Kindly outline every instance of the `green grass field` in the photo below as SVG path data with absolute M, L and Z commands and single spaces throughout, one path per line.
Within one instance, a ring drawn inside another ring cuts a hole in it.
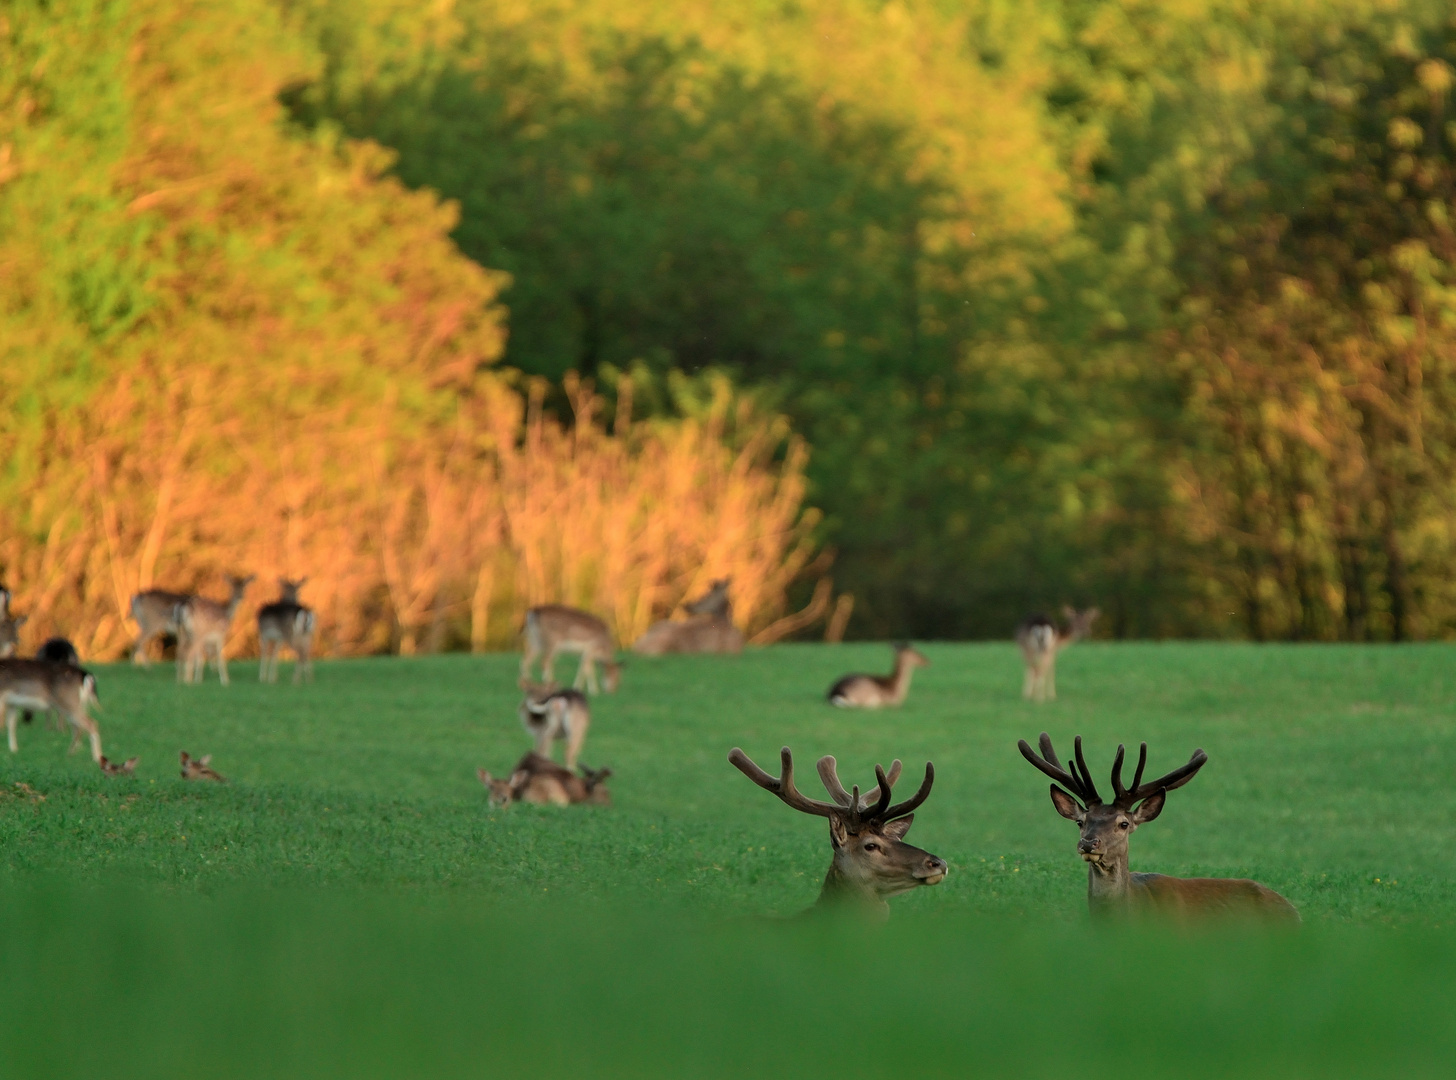
M 614 808 L 487 810 L 475 767 L 506 771 L 524 749 L 512 655 L 320 663 L 315 686 L 258 686 L 253 664 L 233 664 L 234 686 L 175 687 L 170 668 L 98 667 L 108 756 L 142 756 L 136 779 L 109 780 L 40 721 L 21 731 L 21 752 L 0 762 L 0 1076 L 140 1075 L 299 1076 L 739 1076 L 758 1071 L 1102 1076 L 1153 1069 L 1170 1076 L 1449 1076 L 1456 1045 L 1456 795 L 1456 711 L 1450 646 L 1375 647 L 1082 644 L 1059 663 L 1060 701 L 1040 707 L 1019 701 L 1020 661 L 1010 645 L 931 645 L 907 706 L 875 714 L 832 710 L 821 693 L 839 673 L 886 667 L 884 646 L 784 646 L 730 658 L 633 659 L 618 694 L 597 698 L 584 760 L 613 767 Z M 1255 877 L 1290 897 L 1306 918 L 1300 933 L 1089 927 L 1075 828 L 1054 814 L 1042 779 L 1014 749 L 1046 728 L 1065 751 L 1080 732 L 1101 784 L 1117 742 L 1150 742 L 1150 769 L 1166 771 L 1202 745 L 1211 761 L 1132 842 L 1134 870 Z M 893 900 L 889 925 L 762 919 L 809 906 L 828 862 L 827 828 L 753 786 L 724 760 L 737 744 L 769 768 L 786 742 L 810 781 L 816 756 L 836 753 L 845 782 L 871 782 L 873 763 L 903 758 L 911 785 L 931 758 L 938 781 L 909 838 L 952 864 L 946 883 Z M 177 750 L 211 754 L 229 786 L 185 784 L 177 776 Z

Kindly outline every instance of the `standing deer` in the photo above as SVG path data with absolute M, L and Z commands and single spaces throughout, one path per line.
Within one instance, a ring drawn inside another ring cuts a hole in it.
M 831 704 L 842 707 L 875 708 L 901 704 L 907 696 L 914 668 L 929 666 L 930 661 L 907 643 L 897 643 L 895 647 L 895 660 L 893 672 L 888 676 L 861 674 L 846 675 L 833 684 L 826 695 Z
M 835 757 L 825 755 L 817 764 L 819 775 L 833 802 L 809 799 L 795 789 L 791 751 L 787 746 L 781 749 L 781 772 L 778 778 L 769 775 L 735 746 L 727 759 L 757 785 L 769 791 L 795 810 L 829 819 L 833 856 L 816 907 L 848 902 L 865 905 L 878 914 L 888 915 L 887 898 L 924 885 L 938 885 L 949 871 L 945 860 L 903 842 L 913 820 L 912 812 L 927 799 L 934 781 L 934 764 L 926 763 L 924 780 L 914 797 L 891 806 L 891 790 L 902 769 L 899 759 L 893 762 L 888 773 L 876 765 L 877 790 L 861 798 L 858 785 L 847 793 L 838 778 Z
M 602 662 L 606 691 L 615 691 L 619 682 L 620 665 L 616 661 L 612 636 L 605 622 L 590 613 L 562 605 L 551 604 L 534 607 L 527 611 L 523 631 L 524 649 L 520 672 L 522 680 L 530 677 L 532 665 L 543 656 L 542 677 L 547 684 L 553 682 L 554 661 L 559 653 L 574 652 L 580 654 L 580 662 L 573 686 L 579 690 L 586 686 L 593 694 L 599 691 L 594 662 Z
M 1058 653 L 1087 634 L 1100 613 L 1100 609 L 1094 607 L 1080 613 L 1069 606 L 1064 606 L 1063 611 L 1069 627 L 1063 632 L 1047 616 L 1038 614 L 1029 617 L 1018 626 L 1015 639 L 1022 652 L 1026 669 L 1023 687 L 1023 698 L 1040 702 L 1056 698 L 1055 675 L 1055 662 Z
M 253 574 L 246 577 L 228 576 L 232 594 L 225 604 L 200 596 L 187 597 L 178 607 L 177 619 L 180 629 L 178 649 L 179 681 L 186 683 L 200 683 L 204 680 L 207 654 L 212 652 L 222 685 L 229 684 L 224 648 L 231 623 L 247 587 L 254 579 Z
M 527 693 L 519 709 L 520 720 L 529 735 L 533 736 L 535 753 L 549 761 L 552 747 L 557 738 L 565 741 L 565 765 L 568 770 L 574 769 L 590 724 L 590 709 L 586 696 L 576 689 L 560 689 L 554 684 L 538 684 L 522 679 L 518 685 Z
M 507 779 L 497 779 L 484 769 L 477 769 L 478 778 L 490 792 L 489 803 L 495 809 L 520 801 L 541 805 L 565 805 L 585 803 L 611 806 L 611 795 L 604 782 L 613 774 L 610 768 L 593 770 L 581 765 L 579 776 L 533 751 L 524 756 Z
M 181 778 L 185 780 L 206 780 L 221 783 L 227 782 L 223 776 L 210 767 L 211 754 L 205 755 L 200 758 L 192 758 L 185 750 L 180 752 Z
M 37 652 L 35 659 L 42 661 L 66 664 L 79 668 L 80 664 L 79 654 L 72 643 L 64 637 L 53 637 L 46 640 Z M 34 716 L 33 710 L 22 710 L 21 719 L 23 723 L 30 724 Z M 61 731 L 59 714 L 52 714 L 57 717 L 57 729 Z
M 281 595 L 279 599 L 261 608 L 258 613 L 258 629 L 260 656 L 259 680 L 272 683 L 277 681 L 279 653 L 284 646 L 294 651 L 297 658 L 293 676 L 294 685 L 304 678 L 313 682 L 311 651 L 316 621 L 314 612 L 299 602 L 298 593 L 308 579 L 295 580 L 279 579 Z
M 72 752 L 77 747 L 82 733 L 89 737 L 93 759 L 99 763 L 102 757 L 99 729 L 88 713 L 88 705 L 99 703 L 94 676 L 73 665 L 40 660 L 11 658 L 0 660 L 0 706 L 4 712 L 10 752 L 18 752 L 17 728 L 20 712 L 54 709 L 68 720 L 73 729 Z
M 140 632 L 132 651 L 132 661 L 148 667 L 146 647 L 154 637 L 170 634 L 179 639 L 179 677 L 181 654 L 179 612 L 181 606 L 190 599 L 190 595 L 157 589 L 151 589 L 136 594 L 131 598 L 130 609 L 134 620 L 138 624 Z
M 1122 912 L 1152 911 L 1179 917 L 1218 914 L 1242 914 L 1298 922 L 1298 912 L 1285 898 L 1263 885 L 1248 879 L 1185 878 L 1129 871 L 1128 839 L 1132 830 L 1159 817 L 1168 792 L 1188 783 L 1208 759 L 1203 749 L 1195 749 L 1188 763 L 1153 781 L 1142 782 L 1148 747 L 1143 742 L 1131 789 L 1122 785 L 1123 746 L 1119 744 L 1111 772 L 1115 801 L 1104 806 L 1084 761 L 1080 735 L 1074 739 L 1075 760 L 1070 771 L 1059 762 L 1047 733 L 1041 733 L 1039 757 L 1024 739 L 1018 743 L 1021 754 L 1035 767 L 1056 782 L 1049 789 L 1056 812 L 1080 826 L 1078 853 L 1088 864 L 1088 902 L 1093 916 L 1102 917 Z

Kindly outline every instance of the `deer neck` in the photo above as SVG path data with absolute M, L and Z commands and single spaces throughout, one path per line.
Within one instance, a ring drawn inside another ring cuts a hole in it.
M 1088 896 L 1090 909 L 1094 912 L 1119 906 L 1127 901 L 1132 885 L 1127 857 L 1125 853 L 1121 858 L 1108 862 L 1088 863 Z
M 906 656 L 897 656 L 894 670 L 891 677 L 889 689 L 893 699 L 897 703 L 903 701 L 908 692 L 913 673 L 913 669 Z
M 888 915 L 889 907 L 886 901 L 845 874 L 840 868 L 837 859 L 829 866 L 816 906 L 824 908 L 859 905 L 876 914 Z

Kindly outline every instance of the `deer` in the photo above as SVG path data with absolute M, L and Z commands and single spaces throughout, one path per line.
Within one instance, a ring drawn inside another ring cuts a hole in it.
M 531 750 L 522 758 L 508 778 L 498 780 L 483 768 L 477 770 L 478 779 L 490 791 L 489 802 L 492 808 L 501 808 L 520 801 L 541 805 L 566 805 L 586 803 L 611 806 L 611 795 L 604 782 L 613 774 L 610 768 L 592 770 L 583 765 L 578 775 Z
M 179 681 L 185 683 L 200 683 L 204 681 L 207 653 L 211 652 L 215 659 L 221 684 L 229 685 L 224 649 L 228 632 L 247 587 L 254 579 L 253 574 L 245 577 L 229 576 L 231 595 L 225 604 L 200 596 L 189 596 L 177 607 L 177 621 L 180 627 L 178 658 Z
M 519 715 L 523 726 L 534 739 L 535 753 L 549 760 L 554 742 L 559 738 L 565 741 L 565 765 L 568 771 L 574 769 L 590 725 L 590 710 L 588 700 L 584 694 L 574 689 L 560 689 L 553 683 L 539 684 L 523 679 L 518 683 L 526 695 L 519 708 Z
M 1187 784 L 1208 760 L 1206 752 L 1196 748 L 1187 763 L 1154 780 L 1143 782 L 1148 744 L 1142 743 L 1131 789 L 1122 784 L 1123 746 L 1119 744 L 1110 775 L 1115 800 L 1104 805 L 1086 766 L 1080 735 L 1074 739 L 1075 758 L 1069 771 L 1058 759 L 1048 733 L 1041 733 L 1039 757 L 1024 739 L 1017 744 L 1026 760 L 1054 781 L 1049 792 L 1057 813 L 1080 826 L 1078 853 L 1088 866 L 1088 904 L 1093 917 L 1102 918 L 1121 913 L 1154 912 L 1181 918 L 1212 915 L 1245 915 L 1298 923 L 1301 917 L 1289 901 L 1262 884 L 1248 879 L 1182 878 L 1153 873 L 1130 873 L 1128 839 L 1135 829 L 1156 819 L 1162 812 L 1168 792 Z
M 901 705 L 908 693 L 914 669 L 930 665 L 930 661 L 907 642 L 895 644 L 894 670 L 887 677 L 864 674 L 852 674 L 844 676 L 834 683 L 827 693 L 827 701 L 838 707 L 876 708 Z
M 132 776 L 139 761 L 139 757 L 134 756 L 121 763 L 114 763 L 110 761 L 103 754 L 98 763 L 103 773 L 109 777 Z
M 19 631 L 28 620 L 28 615 L 14 616 L 9 610 L 10 593 L 0 587 L 0 618 L 0 659 L 13 657 L 19 645 Z
M 179 619 L 179 608 L 190 599 L 190 594 L 180 593 L 158 589 L 150 589 L 133 595 L 130 602 L 130 609 L 134 620 L 138 625 L 140 632 L 132 651 L 132 663 L 149 666 L 146 651 L 148 645 L 153 638 L 170 634 L 179 639 L 179 673 L 180 677 L 181 630 Z
M 8 658 L 0 660 L 0 706 L 4 712 L 10 752 L 18 753 L 17 729 L 20 712 L 54 709 L 68 720 L 73 730 L 70 752 L 74 752 L 83 733 L 89 738 L 93 760 L 100 763 L 102 752 L 98 726 L 88 713 L 88 705 L 99 704 L 95 678 L 92 674 L 72 665 L 41 660 Z
M 311 652 L 316 620 L 314 612 L 299 602 L 298 593 L 308 579 L 291 580 L 279 578 L 281 595 L 279 599 L 258 609 L 258 630 L 260 657 L 259 682 L 277 683 L 278 655 L 282 648 L 290 648 L 297 657 L 292 681 L 296 685 L 303 679 L 313 682 Z
M 731 578 L 716 580 L 706 595 L 684 606 L 689 615 L 688 619 L 665 619 L 652 624 L 632 645 L 633 652 L 643 655 L 662 655 L 670 653 L 717 653 L 736 654 L 741 652 L 745 643 L 744 634 L 732 623 L 732 605 L 727 593 Z
M 205 755 L 200 758 L 192 758 L 185 750 L 180 752 L 181 778 L 188 781 L 197 780 L 206 780 L 221 783 L 227 782 L 223 776 L 210 767 L 211 754 Z
M 80 668 L 80 656 L 72 643 L 64 637 L 51 637 L 44 642 L 34 658 L 41 661 L 66 664 Z M 34 711 L 27 709 L 21 712 L 21 721 L 29 725 L 34 719 Z M 58 731 L 60 723 L 59 714 L 52 713 L 57 717 Z
M 847 793 L 837 775 L 836 758 L 826 755 L 817 762 L 818 773 L 833 801 L 810 799 L 795 788 L 791 750 L 786 746 L 781 749 L 781 772 L 775 779 L 735 746 L 728 756 L 729 762 L 756 784 L 775 795 L 793 810 L 828 818 L 833 856 L 816 904 L 810 910 L 849 905 L 887 918 L 889 898 L 919 887 L 939 884 L 949 873 L 944 859 L 906 843 L 904 838 L 913 822 L 913 812 L 928 798 L 934 781 L 934 764 L 926 762 L 923 784 L 910 799 L 891 806 L 892 787 L 901 773 L 901 762 L 895 759 L 888 772 L 876 764 L 876 789 L 862 797 L 857 786 Z
M 605 689 L 614 692 L 619 683 L 620 671 L 611 634 L 605 622 L 590 613 L 564 605 L 550 604 L 528 609 L 523 628 L 524 648 L 520 671 L 521 679 L 528 679 L 535 661 L 543 657 L 542 679 L 552 684 L 554 664 L 557 655 L 564 652 L 578 652 L 580 660 L 573 687 L 579 691 L 586 686 L 593 694 L 599 691 L 595 663 L 599 660 L 603 664 Z
M 1055 663 L 1058 652 L 1089 634 L 1092 623 L 1100 616 L 1100 609 L 1093 607 L 1079 613 L 1069 606 L 1064 606 L 1063 612 L 1068 624 L 1066 631 L 1058 628 L 1052 620 L 1041 614 L 1031 615 L 1017 627 L 1015 639 L 1021 649 L 1026 669 L 1022 695 L 1024 699 L 1042 702 L 1056 699 L 1055 674 Z

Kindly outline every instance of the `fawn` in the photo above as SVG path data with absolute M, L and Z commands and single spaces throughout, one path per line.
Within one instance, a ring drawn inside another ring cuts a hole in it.
M 1015 639 L 1021 649 L 1026 669 L 1023 686 L 1023 697 L 1028 700 L 1043 701 L 1056 698 L 1055 675 L 1055 662 L 1058 653 L 1086 635 L 1101 611 L 1095 607 L 1079 613 L 1069 606 L 1064 606 L 1063 612 L 1068 621 L 1068 627 L 1064 632 L 1044 615 L 1031 615 L 1018 626 Z
M 574 652 L 581 656 L 573 687 L 579 690 L 586 686 L 593 694 L 599 691 L 595 667 L 597 660 L 603 664 L 606 691 L 615 691 L 619 682 L 620 665 L 616 661 L 612 636 L 605 622 L 590 613 L 562 605 L 551 604 L 534 607 L 527 612 L 523 629 L 524 649 L 520 672 L 521 679 L 528 679 L 535 661 L 543 656 L 542 679 L 552 684 L 555 659 L 559 653 Z
M 313 682 L 311 652 L 316 620 L 314 612 L 299 602 L 298 593 L 308 579 L 299 580 L 279 579 L 281 594 L 279 599 L 258 609 L 258 628 L 260 657 L 259 680 L 273 684 L 277 680 L 279 651 L 286 646 L 296 654 L 293 682 L 297 684 L 303 679 Z
M 875 708 L 902 704 L 907 696 L 914 668 L 929 666 L 930 661 L 907 643 L 895 644 L 894 669 L 888 677 L 865 674 L 849 674 L 836 681 L 827 693 L 827 699 L 831 704 L 842 707 Z

